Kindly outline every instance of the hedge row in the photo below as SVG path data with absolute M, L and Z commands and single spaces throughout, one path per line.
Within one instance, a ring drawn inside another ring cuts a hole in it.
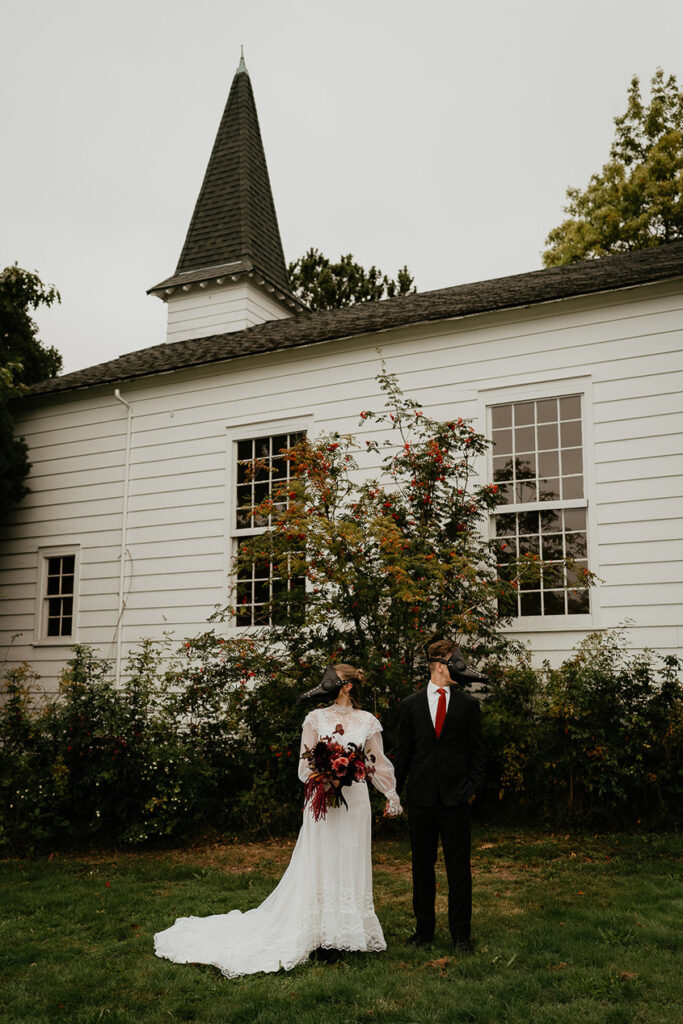
M 225 683 L 223 641 L 209 632 L 197 641 L 184 644 L 172 665 L 163 667 L 160 647 L 148 641 L 130 658 L 123 687 L 114 686 L 109 665 L 84 646 L 75 648 L 55 699 L 41 702 L 33 692 L 35 676 L 28 664 L 7 672 L 0 712 L 0 845 L 9 851 L 26 852 L 94 845 L 138 845 L 153 842 L 186 840 L 201 834 L 283 834 L 297 829 L 302 798 L 296 773 L 302 712 L 292 686 L 275 676 L 256 685 Z M 683 694 L 676 658 L 628 652 L 622 632 L 591 635 L 559 669 L 533 669 L 527 657 L 507 665 L 489 665 L 491 683 L 482 701 L 483 722 L 489 753 L 488 776 L 479 813 L 573 828 L 671 827 L 680 821 L 683 787 Z M 382 697 L 385 742 L 390 754 L 395 742 L 399 704 Z M 365 688 L 365 706 L 373 710 L 373 682 Z

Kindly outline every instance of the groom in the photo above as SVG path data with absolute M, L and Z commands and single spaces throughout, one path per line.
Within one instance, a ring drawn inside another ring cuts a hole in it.
M 412 856 L 413 908 L 416 919 L 416 931 L 407 942 L 415 947 L 432 941 L 435 925 L 435 868 L 439 836 L 442 843 L 449 890 L 448 903 L 449 928 L 457 950 L 471 951 L 470 929 L 472 896 L 470 857 L 470 806 L 484 782 L 485 752 L 482 739 L 479 701 L 458 686 L 456 682 L 481 681 L 486 678 L 469 669 L 453 640 L 437 640 L 428 647 L 430 680 L 427 686 L 402 701 L 398 753 L 395 764 L 399 796 L 406 781 Z

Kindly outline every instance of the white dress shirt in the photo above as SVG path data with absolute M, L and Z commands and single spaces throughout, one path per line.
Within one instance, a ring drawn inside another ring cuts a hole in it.
M 433 725 L 435 725 L 437 709 L 440 696 L 438 691 L 439 687 L 430 680 L 427 687 L 427 691 L 429 707 Z M 446 702 L 446 712 L 448 709 L 448 705 L 450 698 L 450 686 L 444 686 Z

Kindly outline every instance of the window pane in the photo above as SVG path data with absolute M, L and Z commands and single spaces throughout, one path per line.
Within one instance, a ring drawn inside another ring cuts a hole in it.
M 527 535 L 529 536 L 520 537 L 519 544 L 519 551 L 520 555 L 531 554 L 539 554 L 539 535 Z
M 239 441 L 237 444 L 237 456 L 238 460 L 253 460 L 253 443 L 251 439 Z
M 559 500 L 559 489 L 560 481 L 556 478 L 548 478 L 547 480 L 543 480 L 539 488 L 539 501 L 554 501 Z
M 562 534 L 552 534 L 548 535 L 542 534 L 542 549 L 541 553 L 544 560 L 558 559 L 563 557 L 562 542 Z
M 55 637 L 60 635 L 60 618 L 48 618 L 48 626 L 47 633 L 48 637 Z
M 562 471 L 563 475 L 582 474 L 582 448 L 574 449 L 563 449 L 562 454 Z
M 73 575 L 62 576 L 61 585 L 61 593 L 64 595 L 72 595 L 74 591 L 74 579 Z
M 520 594 L 520 613 L 522 616 L 541 615 L 541 593 L 537 591 L 535 592 L 528 592 Z
M 71 636 L 72 632 L 72 618 L 69 616 L 62 619 L 61 624 L 61 636 Z
M 556 399 L 549 399 L 551 400 L 539 401 L 537 404 L 537 422 L 542 423 L 557 421 L 557 403 Z
M 544 589 L 549 589 L 561 587 L 565 586 L 564 569 L 564 565 L 561 563 L 558 564 L 554 563 L 552 564 L 543 566 L 543 583 Z
M 48 614 L 50 618 L 54 617 L 58 618 L 61 616 L 61 612 L 62 602 L 61 598 L 50 598 L 48 601 Z
M 494 457 L 493 462 L 493 477 L 494 481 L 503 481 L 512 479 L 513 471 L 512 459 L 505 456 L 501 457 Z
M 564 397 L 560 399 L 560 416 L 562 420 L 573 419 L 581 419 L 581 400 L 580 396 L 571 396 L 569 397 Z
M 555 449 L 558 447 L 558 433 L 556 424 L 544 424 L 538 426 L 537 430 L 538 434 L 538 450 Z
M 588 564 L 584 561 L 577 561 L 577 570 L 567 567 L 567 581 L 569 586 L 573 587 L 585 585 L 585 580 L 581 571 L 581 569 L 586 569 Z
M 492 438 L 494 447 L 493 450 L 496 455 L 507 455 L 512 453 L 512 430 L 494 430 Z
M 67 616 L 71 617 L 73 609 L 73 597 L 64 597 L 62 600 L 62 606 L 61 613 L 63 616 Z
M 587 546 L 585 533 L 567 533 L 565 537 L 566 553 L 568 557 L 579 558 L 585 558 Z
M 285 435 L 277 435 L 272 438 L 272 450 L 273 456 L 281 455 L 283 451 L 289 448 L 289 442 L 288 435 L 284 434 Z
M 539 516 L 538 512 L 529 512 L 527 513 L 519 513 L 518 517 L 519 525 L 519 534 L 537 534 L 539 531 Z
M 57 576 L 49 576 L 47 580 L 47 595 L 54 595 L 59 594 L 60 584 L 60 578 Z
M 517 479 L 525 479 L 536 476 L 536 454 L 530 452 L 517 455 L 515 459 L 515 472 Z
M 554 510 L 550 510 L 541 512 L 541 531 L 545 533 L 557 532 L 562 530 L 561 521 L 562 523 L 561 517 L 562 513 Z
M 262 437 L 254 439 L 254 454 L 256 459 L 265 460 L 269 459 L 270 453 L 270 437 Z
M 582 441 L 581 421 L 571 421 L 561 423 L 561 442 L 563 447 L 573 447 L 581 445 Z
M 64 555 L 61 560 L 62 564 L 61 569 L 62 574 L 69 574 L 73 575 L 75 567 L 75 555 Z
M 502 514 L 496 516 L 496 530 L 497 536 L 505 536 L 514 535 L 516 531 L 516 516 L 513 514 Z
M 58 557 L 51 557 L 47 559 L 48 565 L 48 575 L 52 576 L 53 575 L 59 576 L 61 572 L 61 557 L 57 556 Z
M 585 509 L 564 509 L 564 526 L 566 531 L 585 531 L 586 527 L 586 513 Z
M 516 427 L 514 432 L 515 448 L 515 452 L 527 452 L 535 449 L 535 430 L 533 426 L 529 427 Z
M 557 450 L 542 452 L 538 455 L 538 472 L 539 476 L 545 478 L 559 475 L 559 454 Z
M 531 481 L 524 481 L 516 485 L 516 499 L 517 503 L 534 502 L 538 501 L 538 495 L 535 480 Z
M 560 614 L 564 615 L 565 611 L 565 591 L 561 590 L 557 591 L 545 591 L 543 595 L 543 609 L 545 615 L 551 615 Z
M 534 420 L 534 402 L 528 402 L 526 403 L 515 403 L 514 408 L 514 412 L 515 426 L 533 424 Z
M 567 500 L 582 498 L 584 494 L 583 487 L 583 480 L 582 476 L 571 476 L 569 477 L 563 477 L 562 484 L 562 497 Z
M 587 614 L 589 611 L 589 592 L 586 590 L 570 590 L 567 592 L 568 614 Z
M 252 462 L 238 462 L 237 471 L 237 481 L 238 485 L 248 483 L 251 479 Z
M 492 407 L 492 429 L 495 430 L 506 427 L 510 427 L 512 422 L 512 405 L 502 405 Z

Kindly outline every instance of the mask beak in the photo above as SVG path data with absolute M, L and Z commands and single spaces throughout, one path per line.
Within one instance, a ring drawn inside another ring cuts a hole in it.
M 488 676 L 477 672 L 470 668 L 464 658 L 460 650 L 456 648 L 452 653 L 447 664 L 450 676 L 454 682 L 463 683 L 488 682 Z
M 331 665 L 326 670 L 319 684 L 308 690 L 299 697 L 298 702 L 300 703 L 310 698 L 319 697 L 336 697 L 341 689 L 343 682 Z

